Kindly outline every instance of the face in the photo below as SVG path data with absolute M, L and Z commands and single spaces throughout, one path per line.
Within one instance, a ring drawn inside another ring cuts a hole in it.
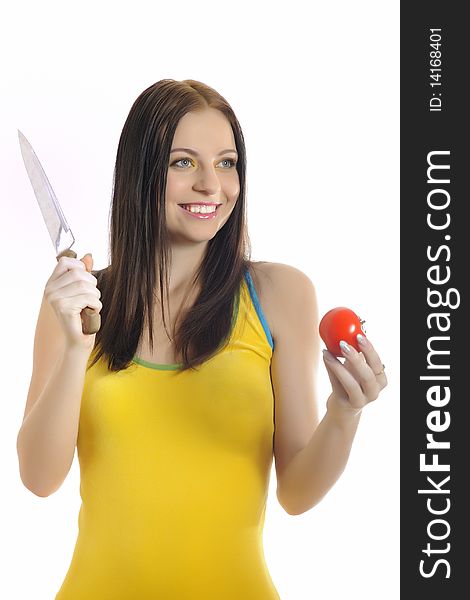
M 234 136 L 229 122 L 220 111 L 210 108 L 202 111 L 186 113 L 180 120 L 176 129 L 171 149 L 168 169 L 166 189 L 166 214 L 167 226 L 171 241 L 176 243 L 201 242 L 211 240 L 226 222 L 233 210 L 240 191 L 238 172 L 236 168 L 237 155 Z M 215 213 L 205 212 L 214 209 L 209 205 L 217 205 Z M 190 206 L 199 213 L 189 212 Z M 186 150 L 175 150 L 179 148 Z

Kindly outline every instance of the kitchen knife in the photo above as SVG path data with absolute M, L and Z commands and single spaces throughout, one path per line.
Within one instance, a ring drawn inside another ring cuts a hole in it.
M 57 262 L 63 256 L 76 258 L 77 254 L 71 249 L 75 239 L 64 216 L 58 201 L 46 175 L 31 145 L 23 134 L 18 129 L 19 142 L 24 163 L 46 225 L 55 249 Z M 95 333 L 101 328 L 101 315 L 90 307 L 86 307 L 81 311 L 82 325 L 82 333 L 87 334 Z

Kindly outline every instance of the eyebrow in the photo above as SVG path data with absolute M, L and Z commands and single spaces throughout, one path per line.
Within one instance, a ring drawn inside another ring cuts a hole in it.
M 190 154 L 197 156 L 199 156 L 197 152 L 196 151 L 189 148 L 179 147 L 181 148 L 173 148 L 170 152 L 170 153 L 178 151 L 184 151 Z M 232 152 L 238 155 L 237 151 L 234 149 L 224 149 L 215 156 L 219 156 L 229 152 Z

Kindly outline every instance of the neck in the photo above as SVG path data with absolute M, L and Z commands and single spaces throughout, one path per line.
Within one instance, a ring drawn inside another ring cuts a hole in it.
M 187 294 L 190 290 L 192 282 L 198 268 L 204 259 L 207 249 L 207 242 L 199 244 L 173 245 L 171 248 L 169 270 L 169 290 L 170 298 L 177 298 Z M 158 282 L 156 293 L 158 298 L 160 296 L 159 287 Z M 159 281 L 158 267 L 155 281 Z

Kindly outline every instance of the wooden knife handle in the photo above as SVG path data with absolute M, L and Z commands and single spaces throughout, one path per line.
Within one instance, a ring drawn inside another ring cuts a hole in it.
M 100 329 L 101 323 L 101 315 L 92 308 L 90 307 L 85 307 L 81 312 L 82 326 L 82 330 L 83 334 L 88 335 L 94 334 Z M 62 256 L 65 256 L 73 258 L 77 258 L 77 254 L 73 250 L 69 249 L 62 252 L 56 257 L 58 262 Z

